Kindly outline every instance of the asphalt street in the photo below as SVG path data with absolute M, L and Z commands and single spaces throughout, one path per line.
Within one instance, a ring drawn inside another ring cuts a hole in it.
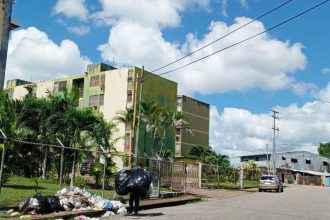
M 217 219 L 243 219 L 241 220 L 258 219 L 272 220 L 277 219 L 285 220 L 308 219 L 330 220 L 330 187 L 304 186 L 289 186 L 291 187 L 285 188 L 283 193 L 269 192 L 259 192 L 247 194 L 232 198 L 220 199 L 222 200 L 214 199 L 203 202 L 195 203 L 179 206 L 146 210 L 139 213 L 139 219 L 151 219 L 155 220 L 170 219 L 182 220 Z M 134 217 L 128 216 L 127 217 L 119 216 L 114 219 L 134 219 Z

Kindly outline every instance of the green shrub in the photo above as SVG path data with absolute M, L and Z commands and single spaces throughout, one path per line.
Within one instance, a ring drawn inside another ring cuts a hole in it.
M 291 174 L 288 178 L 288 182 L 289 184 L 293 184 L 294 183 L 294 179 L 292 175 Z
M 78 177 L 75 177 L 75 186 L 79 187 L 80 188 L 85 188 L 86 184 L 84 178 L 80 176 L 76 176 Z

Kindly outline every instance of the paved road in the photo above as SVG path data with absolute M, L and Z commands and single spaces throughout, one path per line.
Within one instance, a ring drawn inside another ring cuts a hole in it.
M 147 220 L 147 219 L 160 220 L 165 219 L 186 220 L 223 219 L 227 220 L 238 219 L 246 220 L 253 219 L 259 219 L 272 220 L 277 219 L 286 220 L 311 219 L 330 220 L 330 187 L 326 188 L 313 186 L 291 186 L 285 189 L 284 193 L 268 192 L 258 192 L 220 200 L 214 199 L 210 201 L 189 204 L 181 206 L 163 208 L 147 210 L 140 212 L 139 218 Z M 117 219 L 133 219 L 133 217 L 120 217 Z

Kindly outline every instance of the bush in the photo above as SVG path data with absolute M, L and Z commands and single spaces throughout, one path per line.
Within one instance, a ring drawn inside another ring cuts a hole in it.
M 79 187 L 80 188 L 85 188 L 86 184 L 84 178 L 80 176 L 76 176 L 78 177 L 75 177 L 75 186 Z
M 293 184 L 294 183 L 294 179 L 292 175 L 291 174 L 288 178 L 288 182 L 289 184 Z

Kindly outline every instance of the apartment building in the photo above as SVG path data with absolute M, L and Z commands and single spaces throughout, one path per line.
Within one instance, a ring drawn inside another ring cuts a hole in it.
M 175 155 L 176 158 L 185 159 L 183 160 L 194 162 L 195 160 L 189 154 L 192 148 L 197 145 L 202 145 L 208 148 L 209 144 L 209 120 L 210 108 L 209 104 L 200 101 L 187 96 L 181 95 L 177 97 L 177 111 L 179 111 L 186 115 L 189 120 L 191 127 L 191 132 L 187 130 L 183 130 L 177 129 L 176 132 Z
M 89 107 L 98 110 L 103 113 L 107 121 L 112 121 L 119 111 L 122 111 L 136 103 L 134 99 L 138 100 L 140 92 L 141 84 L 139 79 L 143 70 L 137 67 L 117 68 L 102 63 L 88 65 L 87 70 L 84 74 L 71 77 L 33 83 L 21 80 L 9 80 L 7 83 L 7 92 L 10 97 L 14 99 L 19 99 L 30 93 L 39 97 L 45 97 L 50 92 L 60 93 L 67 89 L 68 90 L 74 87 L 79 88 L 80 93 L 78 107 Z M 152 100 L 171 111 L 176 111 L 177 89 L 177 83 L 166 79 L 146 71 L 144 71 L 145 81 L 144 79 L 141 94 L 142 100 L 147 101 Z M 117 151 L 129 154 L 134 151 L 131 139 L 133 132 L 129 127 L 122 123 L 118 123 L 118 131 L 115 137 L 126 137 L 119 140 L 115 146 Z M 138 148 L 137 152 L 139 156 L 151 155 L 151 149 L 144 146 L 150 146 L 151 140 L 144 135 L 144 128 L 141 124 L 140 128 Z M 166 147 L 174 152 L 175 144 L 175 135 L 173 131 L 173 134 L 169 134 Z M 116 161 L 119 167 L 126 166 L 118 157 Z M 137 83 L 135 88 L 135 81 Z

